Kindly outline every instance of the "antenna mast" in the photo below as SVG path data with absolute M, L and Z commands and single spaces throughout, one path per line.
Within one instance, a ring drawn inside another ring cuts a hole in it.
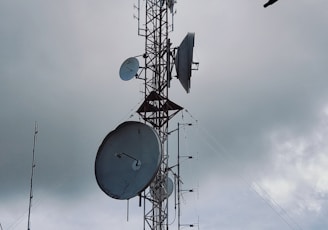
M 33 195 L 33 183 L 34 169 L 36 165 L 35 164 L 35 150 L 36 142 L 37 138 L 38 128 L 37 122 L 35 122 L 34 138 L 33 143 L 32 160 L 31 174 L 30 183 L 30 189 L 29 204 L 28 219 L 28 223 L 27 230 L 30 230 L 30 221 L 31 211 Z
M 163 150 L 163 155 L 160 168 L 156 176 L 150 186 L 150 191 L 144 193 L 144 230 L 147 225 L 152 230 L 161 230 L 168 229 L 168 200 L 161 191 L 156 196 L 152 196 L 151 192 L 166 190 L 166 186 L 168 175 L 168 156 L 165 144 L 167 142 L 168 128 L 168 121 L 183 108 L 168 99 L 168 89 L 171 78 L 171 43 L 169 37 L 169 1 L 172 5 L 174 1 L 154 0 L 145 0 L 145 28 L 138 28 L 139 34 L 145 38 L 145 52 L 143 56 L 145 62 L 144 79 L 144 102 L 137 111 L 145 121 L 150 123 L 159 134 L 161 141 Z M 150 210 L 146 210 L 146 200 L 151 202 Z M 140 11 L 140 0 L 138 2 L 138 8 Z
M 161 140 L 163 151 L 163 155 L 160 168 L 156 176 L 150 185 L 150 189 L 143 193 L 144 203 L 144 230 L 147 226 L 152 230 L 163 230 L 169 228 L 168 215 L 168 175 L 169 171 L 168 162 L 168 128 L 169 120 L 175 116 L 183 108 L 168 99 L 168 91 L 172 77 L 171 74 L 174 64 L 175 56 L 175 49 L 171 49 L 171 42 L 169 38 L 169 34 L 173 29 L 173 13 L 174 0 L 145 0 L 145 23 L 142 29 L 140 25 L 140 18 L 138 18 L 138 35 L 145 37 L 145 52 L 143 56 L 145 62 L 144 75 L 138 77 L 144 80 L 144 101 L 137 111 L 144 121 L 150 123 L 159 134 Z M 146 201 L 150 201 L 151 205 L 150 209 L 146 211 Z M 138 0 L 138 17 L 140 17 L 140 0 Z M 171 13 L 172 17 L 169 17 Z M 155 192 L 157 195 L 153 195 Z
M 138 35 L 145 38 L 145 49 L 143 55 L 136 56 L 144 58 L 144 66 L 140 67 L 137 57 L 130 57 L 123 62 L 119 72 L 122 80 L 127 81 L 135 77 L 143 81 L 144 87 L 143 91 L 144 101 L 136 111 L 145 122 L 124 122 L 106 136 L 97 153 L 95 164 L 95 174 L 99 187 L 108 195 L 115 199 L 127 200 L 135 196 L 139 196 L 139 206 L 144 205 L 144 224 L 143 229 L 158 230 L 169 230 L 168 198 L 173 191 L 173 181 L 168 177 L 173 167 L 168 167 L 168 136 L 172 131 L 168 132 L 169 121 L 183 108 L 172 101 L 168 97 L 168 91 L 172 77 L 173 67 L 175 66 L 178 79 L 188 94 L 190 90 L 190 82 L 193 60 L 194 33 L 188 33 L 179 48 L 172 48 L 169 33 L 173 31 L 173 21 L 175 0 L 138 0 L 138 5 L 133 7 L 139 11 L 136 17 L 138 24 Z M 180 229 L 180 199 L 179 202 L 178 227 Z M 141 15 L 141 3 L 146 11 Z M 121 129 L 127 126 L 127 131 L 121 134 Z M 180 175 L 174 174 L 176 179 L 180 180 Z M 155 152 L 151 149 L 155 147 L 159 151 Z M 180 198 L 180 188 L 178 188 L 178 198 Z M 125 142 L 130 139 L 129 145 Z M 131 193 L 126 192 L 131 188 Z M 147 129 L 150 133 L 146 134 Z M 150 168 L 155 168 L 155 171 Z

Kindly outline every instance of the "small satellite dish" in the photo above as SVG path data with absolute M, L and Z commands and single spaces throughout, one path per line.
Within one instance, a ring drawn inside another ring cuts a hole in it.
M 175 60 L 175 64 L 177 73 L 177 76 L 181 84 L 188 94 L 190 91 L 190 81 L 192 68 L 193 58 L 193 54 L 194 40 L 195 34 L 193 33 L 188 33 L 183 40 L 178 48 L 178 49 Z
M 125 81 L 131 80 L 134 76 L 135 77 L 139 68 L 139 63 L 138 59 L 134 57 L 129 57 L 131 58 L 126 59 L 122 64 L 119 71 L 120 78 Z
M 134 121 L 128 121 L 121 124 L 113 131 L 108 134 L 103 141 L 98 150 L 95 162 L 95 174 L 98 185 L 103 191 L 105 193 L 111 197 L 120 200 L 129 199 L 136 196 L 148 187 L 157 173 L 160 166 L 162 155 L 162 147 L 161 142 L 157 133 L 155 130 L 146 124 Z
M 165 181 L 159 184 L 157 184 L 153 186 L 151 186 L 151 193 L 153 197 L 157 200 L 158 200 L 162 201 L 168 198 L 173 192 L 174 184 L 172 179 L 168 177 L 166 177 Z

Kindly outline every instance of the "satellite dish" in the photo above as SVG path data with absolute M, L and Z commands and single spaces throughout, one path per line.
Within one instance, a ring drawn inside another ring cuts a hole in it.
M 153 197 L 157 200 L 163 201 L 164 200 L 168 198 L 173 192 L 174 184 L 172 179 L 168 177 L 167 176 L 165 180 L 163 183 L 157 184 L 151 187 L 151 193 Z
M 106 194 L 113 198 L 122 200 L 131 198 L 136 196 L 148 186 L 156 175 L 160 165 L 162 156 L 162 146 L 158 135 L 155 130 L 146 124 L 134 121 L 128 121 L 121 124 L 113 131 L 108 134 L 103 141 L 98 150 L 95 162 L 95 174 L 98 185 Z
M 188 94 L 190 91 L 190 81 L 192 68 L 193 56 L 194 39 L 195 35 L 194 33 L 188 33 L 183 40 L 178 48 L 177 55 L 176 53 L 175 63 L 177 74 L 177 76 L 181 84 Z
M 134 57 L 129 57 L 131 58 L 126 59 L 122 64 L 119 71 L 120 78 L 125 81 L 131 80 L 134 76 L 135 77 L 139 68 L 139 63 L 138 59 Z

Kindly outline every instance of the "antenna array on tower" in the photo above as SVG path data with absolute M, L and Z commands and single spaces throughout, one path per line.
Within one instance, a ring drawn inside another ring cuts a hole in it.
M 119 75 L 122 80 L 127 81 L 134 78 L 142 80 L 144 87 L 143 91 L 144 101 L 136 111 L 144 123 L 132 121 L 124 122 L 106 136 L 98 150 L 95 165 L 95 173 L 99 187 L 108 195 L 113 198 L 127 200 L 138 195 L 144 202 L 144 230 L 147 226 L 152 230 L 164 230 L 169 228 L 169 207 L 168 203 L 169 197 L 174 191 L 174 186 L 179 185 L 181 180 L 179 173 L 179 155 L 178 159 L 178 173 L 173 173 L 175 184 L 169 174 L 175 166 L 169 167 L 168 158 L 168 135 L 172 132 L 168 131 L 169 121 L 184 108 L 169 99 L 169 88 L 171 83 L 173 70 L 175 65 L 178 79 L 186 92 L 190 93 L 190 82 L 193 61 L 194 33 L 188 33 L 178 48 L 173 48 L 168 34 L 173 31 L 173 21 L 175 0 L 138 0 L 138 4 L 133 7 L 137 10 L 138 34 L 145 38 L 145 48 L 143 54 L 126 59 L 120 67 Z M 180 210 L 178 219 L 178 230 L 180 227 Z M 144 7 L 144 14 L 140 13 Z M 142 57 L 141 61 L 135 57 Z M 144 63 L 141 68 L 139 63 Z M 176 205 L 180 206 L 179 200 Z

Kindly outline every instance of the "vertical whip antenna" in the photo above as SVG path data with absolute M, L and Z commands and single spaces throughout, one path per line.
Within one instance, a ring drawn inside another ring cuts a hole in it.
M 37 137 L 38 131 L 38 126 L 37 122 L 35 122 L 34 137 L 33 143 L 32 160 L 31 174 L 30 183 L 30 189 L 29 204 L 28 219 L 28 223 L 27 230 L 30 230 L 30 221 L 31 211 L 33 195 L 33 183 L 34 169 L 36 165 L 35 162 L 35 149 Z

